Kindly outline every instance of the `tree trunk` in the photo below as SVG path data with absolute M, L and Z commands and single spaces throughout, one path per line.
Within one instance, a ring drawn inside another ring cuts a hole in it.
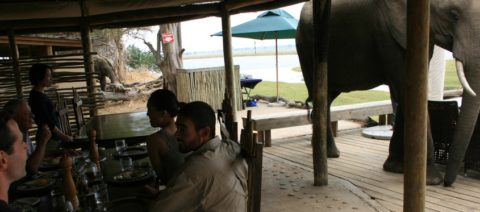
M 163 56 L 162 60 L 159 64 L 159 67 L 163 74 L 166 84 L 164 85 L 167 89 L 176 93 L 177 88 L 176 83 L 177 69 L 183 68 L 183 61 L 182 57 L 183 51 L 181 44 L 180 23 L 174 23 L 170 24 L 166 24 L 160 25 L 159 34 L 159 38 L 156 42 L 162 42 L 161 47 L 162 45 L 162 52 Z M 165 34 L 166 33 L 172 33 L 174 36 L 174 41 L 170 43 L 163 43 L 161 38 L 161 34 Z
M 124 47 L 122 39 L 124 33 L 122 33 L 118 36 L 115 36 L 114 40 L 116 47 L 116 51 L 117 49 L 115 56 L 114 69 L 115 73 L 119 79 L 119 80 L 123 82 L 125 79 L 125 64 Z

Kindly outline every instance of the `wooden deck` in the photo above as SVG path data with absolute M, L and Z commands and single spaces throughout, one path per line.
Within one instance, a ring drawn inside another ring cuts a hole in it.
M 350 182 L 355 185 L 390 211 L 402 211 L 403 201 L 403 175 L 383 171 L 382 166 L 388 154 L 388 147 L 389 141 L 371 139 L 360 136 L 360 131 L 345 133 L 336 138 L 337 145 L 341 152 L 340 158 L 334 159 L 328 159 L 328 170 L 330 174 Z M 468 174 L 473 176 L 459 176 L 453 187 L 443 187 L 443 185 L 433 186 L 427 186 L 426 207 L 427 211 L 480 211 L 480 179 L 475 171 L 469 171 Z M 306 169 L 312 169 L 312 151 L 310 143 L 311 135 L 277 140 L 273 140 L 273 147 L 264 148 L 265 157 L 271 157 L 280 160 L 286 160 Z

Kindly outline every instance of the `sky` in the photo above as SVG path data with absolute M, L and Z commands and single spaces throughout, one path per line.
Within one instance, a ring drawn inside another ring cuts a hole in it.
M 195 52 L 221 50 L 223 48 L 222 37 L 209 35 L 222 31 L 221 27 L 221 18 L 215 17 L 210 17 L 191 21 L 181 22 L 182 32 L 182 44 L 186 51 L 187 52 Z M 250 48 L 266 46 L 274 46 L 275 44 L 274 40 L 263 40 L 265 41 L 232 37 L 232 48 Z M 254 19 L 264 11 L 260 11 L 258 12 L 244 13 L 231 16 L 231 25 L 232 27 Z M 298 20 L 303 3 L 299 3 L 291 6 L 280 8 L 285 10 Z M 141 42 L 135 39 L 125 38 L 126 45 L 133 45 L 143 50 L 147 50 L 147 47 Z M 277 41 L 279 46 L 293 44 L 295 43 L 294 39 L 282 39 Z M 147 39 L 153 41 L 155 40 L 156 28 L 153 33 L 144 34 Z

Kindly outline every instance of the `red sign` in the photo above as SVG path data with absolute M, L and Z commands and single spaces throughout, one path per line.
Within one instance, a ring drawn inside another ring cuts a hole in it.
M 174 41 L 174 37 L 173 33 L 168 32 L 166 33 L 162 33 L 162 42 L 165 43 L 173 43 Z

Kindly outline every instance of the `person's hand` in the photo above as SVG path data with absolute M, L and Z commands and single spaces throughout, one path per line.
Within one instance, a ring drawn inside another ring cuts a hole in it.
M 141 192 L 146 195 L 147 198 L 151 199 L 155 199 L 158 194 L 159 194 L 160 190 L 157 189 L 150 185 L 146 184 L 146 186 L 145 184 L 142 190 L 145 192 Z
M 41 145 L 46 144 L 51 138 L 52 134 L 50 130 L 47 125 L 42 125 L 44 126 L 40 127 L 38 131 L 36 136 L 36 140 L 40 146 Z
M 65 135 L 65 138 L 61 140 L 68 142 L 72 142 L 73 141 L 73 137 L 68 135 Z
M 66 135 L 64 134 L 61 139 L 62 141 L 67 142 L 72 142 L 73 141 L 73 137 L 71 136 Z

